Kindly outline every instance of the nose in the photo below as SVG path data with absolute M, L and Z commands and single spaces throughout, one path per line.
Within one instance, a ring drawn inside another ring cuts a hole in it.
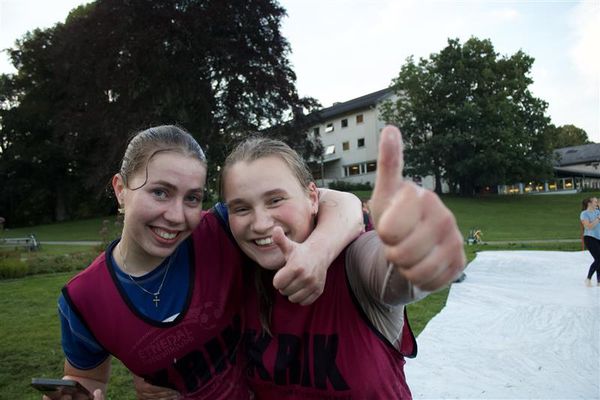
M 256 209 L 254 213 L 254 217 L 251 224 L 251 229 L 256 232 L 264 233 L 270 230 L 273 226 L 273 219 L 271 215 L 268 210 L 262 209 Z
M 179 224 L 185 222 L 184 210 L 184 206 L 183 201 L 179 201 L 175 201 L 169 202 L 164 213 L 164 218 L 168 221 L 173 224 Z

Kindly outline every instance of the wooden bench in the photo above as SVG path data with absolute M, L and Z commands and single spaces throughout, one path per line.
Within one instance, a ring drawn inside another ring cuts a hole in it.
M 34 251 L 39 250 L 40 246 L 39 242 L 33 234 L 31 234 L 27 237 L 15 238 L 0 238 L 0 246 L 5 247 L 22 247 L 27 249 L 30 251 Z

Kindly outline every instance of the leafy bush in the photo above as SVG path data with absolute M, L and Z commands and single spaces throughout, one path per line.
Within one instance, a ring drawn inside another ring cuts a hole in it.
M 83 269 L 89 265 L 98 254 L 90 251 L 88 252 L 81 252 L 57 255 L 49 254 L 36 254 L 30 253 L 27 257 L 22 259 L 18 252 L 13 253 L 2 253 L 0 257 L 0 279 L 6 279 L 17 278 L 35 274 L 76 271 Z
M 107 219 L 102 220 L 102 226 L 99 233 L 101 239 L 101 243 L 97 247 L 98 252 L 102 252 L 114 240 L 120 236 L 123 226 L 123 215 L 119 214 L 114 221 Z
M 42 254 L 31 257 L 27 260 L 29 274 L 49 273 L 75 271 L 80 270 L 88 266 L 93 260 L 97 253 L 87 252 L 81 252 L 79 253 L 73 253 L 58 255 L 50 255 Z
M 370 182 L 358 183 L 349 182 L 341 181 L 334 181 L 328 184 L 328 186 L 331 189 L 348 192 L 353 191 L 368 191 L 372 190 L 372 186 Z
M 23 277 L 27 275 L 28 269 L 28 265 L 22 261 L 18 258 L 12 257 L 2 257 L 0 260 L 0 279 L 8 279 L 19 278 Z

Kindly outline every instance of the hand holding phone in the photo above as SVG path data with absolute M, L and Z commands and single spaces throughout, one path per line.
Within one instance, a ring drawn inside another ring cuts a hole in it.
M 63 395 L 70 395 L 72 400 L 94 400 L 93 395 L 83 386 L 78 382 L 74 380 L 60 379 L 36 378 L 32 378 L 31 386 L 43 393 L 44 395 L 53 400 L 60 400 Z

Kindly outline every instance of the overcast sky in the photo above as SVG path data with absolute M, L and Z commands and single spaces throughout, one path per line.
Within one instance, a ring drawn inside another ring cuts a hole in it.
M 315 97 L 326 107 L 337 101 L 345 101 L 389 86 L 408 56 L 414 55 L 416 59 L 438 52 L 446 46 L 448 38 L 458 38 L 463 42 L 472 36 L 491 40 L 497 52 L 503 55 L 511 55 L 520 50 L 535 58 L 532 73 L 534 83 L 531 88 L 534 94 L 549 103 L 548 114 L 556 125 L 573 124 L 585 130 L 591 140 L 600 143 L 600 0 L 563 1 L 522 1 L 394 0 L 281 0 L 289 16 L 283 20 L 282 32 L 291 44 L 292 52 L 290 58 L 297 76 L 297 86 L 301 95 Z M 64 20 L 72 8 L 87 1 L 69 0 L 0 0 L 0 48 L 11 47 L 24 33 L 37 27 L 49 27 Z M 3 53 L 0 59 L 0 72 L 15 72 Z

